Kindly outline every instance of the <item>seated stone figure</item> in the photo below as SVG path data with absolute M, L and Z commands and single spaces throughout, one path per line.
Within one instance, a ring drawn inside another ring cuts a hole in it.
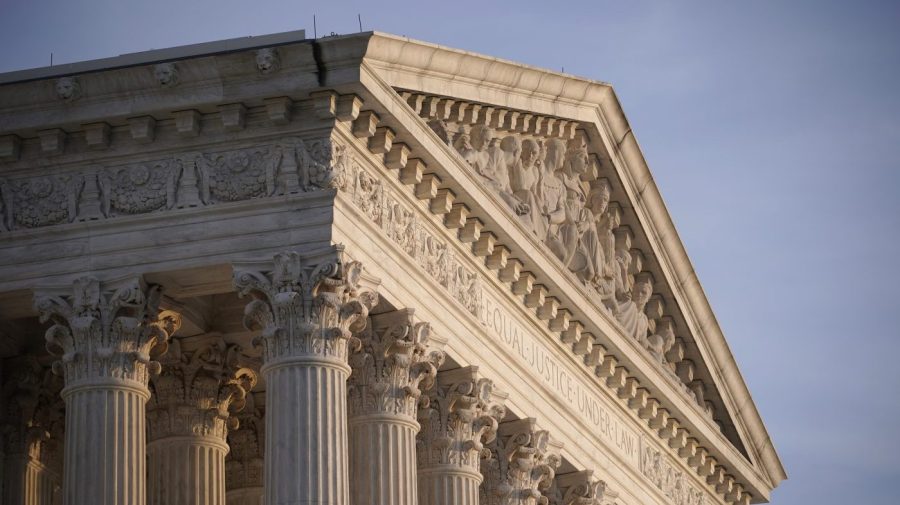
M 520 203 L 516 210 L 522 221 L 531 232 L 543 238 L 537 231 L 543 229 L 540 223 L 541 217 L 536 195 L 540 175 L 537 163 L 541 153 L 541 146 L 535 139 L 525 138 L 521 143 L 518 156 L 509 166 L 509 176 L 510 188 L 516 199 Z M 505 138 L 500 147 L 506 149 L 508 144 Z M 511 135 L 508 139 L 517 139 Z
M 635 277 L 630 299 L 619 304 L 618 310 L 616 316 L 626 333 L 642 343 L 646 342 L 647 336 L 649 329 L 649 320 L 644 311 L 653 291 L 653 281 L 651 277 L 648 273 L 642 273 Z
M 665 356 L 675 343 L 675 334 L 674 321 L 669 317 L 665 317 L 657 323 L 655 332 L 647 338 L 648 346 L 648 350 L 662 363 L 666 362 Z

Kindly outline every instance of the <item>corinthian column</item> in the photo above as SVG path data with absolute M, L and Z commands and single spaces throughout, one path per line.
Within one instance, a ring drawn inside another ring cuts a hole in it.
M 263 474 L 265 437 L 264 416 L 264 393 L 254 393 L 247 396 L 246 405 L 236 416 L 240 423 L 238 428 L 229 431 L 228 440 L 230 451 L 226 459 L 226 505 L 263 505 L 264 500 Z
M 535 419 L 528 418 L 500 424 L 498 437 L 488 447 L 491 456 L 482 462 L 482 471 L 485 481 L 481 491 L 481 505 L 547 505 L 549 501 L 545 494 L 550 488 L 561 460 L 559 454 L 561 445 L 551 440 L 548 432 L 537 428 Z
M 46 333 L 48 351 L 60 357 L 53 368 L 64 376 L 65 386 L 62 392 L 66 410 L 65 456 L 63 482 L 63 504 L 68 505 L 142 505 L 146 504 L 145 443 L 145 405 L 149 397 L 148 380 L 151 372 L 159 372 L 159 364 L 151 359 L 151 351 L 158 347 L 162 349 L 180 323 L 174 313 L 159 317 L 158 306 L 160 291 L 157 286 L 146 286 L 138 277 L 105 284 L 89 276 L 74 281 L 74 289 L 67 294 L 38 293 L 34 302 L 42 321 L 52 320 L 54 324 Z
M 364 328 L 368 311 L 378 301 L 375 292 L 361 290 L 359 284 L 362 268 L 358 262 L 343 261 L 343 250 L 338 247 L 316 255 L 302 256 L 296 252 L 280 253 L 268 264 L 235 264 L 234 284 L 242 295 L 253 294 L 255 299 L 246 306 L 244 322 L 250 330 L 261 330 L 257 342 L 261 344 L 263 363 L 261 371 L 267 386 L 266 407 L 265 488 L 267 505 L 347 505 L 349 501 L 347 411 L 346 407 L 347 379 L 351 371 L 347 361 L 353 332 Z
M 417 504 L 416 437 L 420 427 L 416 419 L 417 405 L 423 391 L 433 387 L 437 369 L 444 360 L 443 351 L 427 349 L 431 329 L 428 323 L 414 322 L 412 309 L 406 309 L 373 316 L 365 331 L 359 334 L 363 351 L 350 357 L 352 372 L 349 382 L 350 473 L 353 485 L 351 489 L 351 503 L 355 505 L 413 505 Z
M 147 408 L 149 426 L 148 435 L 148 497 L 149 505 L 225 505 L 225 458 L 228 451 L 226 440 L 228 429 L 237 427 L 238 420 L 229 413 L 243 409 L 247 392 L 256 384 L 257 376 L 251 369 L 241 367 L 238 362 L 239 348 L 233 345 L 227 345 L 217 336 L 186 339 L 174 339 L 166 356 L 161 359 L 162 372 L 151 380 L 152 396 Z
M 479 505 L 479 486 L 483 480 L 479 469 L 484 445 L 494 440 L 499 422 L 505 414 L 501 396 L 494 391 L 493 384 L 490 380 L 479 377 L 477 367 L 467 367 L 438 373 L 437 387 L 427 395 L 428 402 L 420 402 L 419 418 L 422 428 L 419 438 L 418 451 L 418 505 Z
M 52 375 L 32 355 L 10 359 L 5 367 L 8 371 L 1 396 L 4 406 L 4 414 L 2 430 L 4 435 L 2 492 L 0 503 L 14 505 L 54 505 L 61 490 L 61 450 L 64 411 L 59 394 L 62 380 Z

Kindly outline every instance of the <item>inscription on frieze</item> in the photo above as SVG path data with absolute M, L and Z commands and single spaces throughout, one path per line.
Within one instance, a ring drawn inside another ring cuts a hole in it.
M 524 363 L 532 373 L 560 399 L 571 406 L 587 424 L 593 428 L 592 434 L 603 440 L 605 444 L 613 448 L 628 461 L 637 467 L 639 463 L 640 441 L 638 434 L 627 426 L 614 411 L 614 407 L 596 392 L 597 386 L 586 384 L 570 366 L 557 359 L 545 341 L 548 337 L 528 330 L 486 293 L 482 293 L 482 304 L 478 314 L 482 325 L 496 340 L 513 352 L 517 359 Z

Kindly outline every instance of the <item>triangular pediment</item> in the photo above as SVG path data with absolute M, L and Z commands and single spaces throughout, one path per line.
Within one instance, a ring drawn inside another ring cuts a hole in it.
M 535 250 L 541 255 L 529 269 L 549 289 L 546 295 L 561 301 L 560 310 L 576 315 L 577 307 L 565 309 L 566 302 L 583 295 L 603 318 L 610 335 L 591 335 L 596 342 L 593 366 L 609 366 L 603 357 L 614 357 L 610 375 L 617 373 L 615 363 L 626 364 L 641 386 L 660 398 L 660 406 L 703 433 L 689 432 L 699 440 L 723 438 L 732 448 L 712 449 L 722 464 L 732 458 L 756 478 L 759 489 L 775 487 L 785 473 L 700 286 L 611 86 L 468 53 L 376 33 L 370 37 L 360 69 L 360 81 L 366 88 L 367 107 L 378 106 L 381 124 L 412 136 L 409 156 L 428 157 L 421 149 L 451 158 L 460 176 L 442 181 L 458 199 L 454 211 L 495 225 L 490 228 L 510 257 L 523 259 Z M 574 340 L 575 353 L 584 352 L 584 342 Z

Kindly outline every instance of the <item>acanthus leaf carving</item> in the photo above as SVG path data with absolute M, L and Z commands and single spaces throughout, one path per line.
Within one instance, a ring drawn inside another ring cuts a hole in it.
M 180 317 L 175 313 L 159 311 L 161 288 L 156 285 L 147 285 L 139 278 L 130 278 L 115 282 L 101 282 L 92 276 L 77 278 L 68 294 L 61 290 L 49 290 L 37 293 L 35 297 L 35 306 L 42 322 L 53 322 L 45 336 L 48 351 L 59 358 L 54 364 L 54 371 L 64 375 L 67 387 L 80 382 L 108 378 L 134 381 L 146 387 L 151 373 L 158 372 L 160 364 L 150 356 L 164 354 L 169 337 L 180 327 Z
M 417 441 L 417 457 L 420 467 L 427 468 L 450 465 L 477 475 L 479 471 L 481 459 L 486 456 L 485 445 L 490 443 L 496 438 L 498 426 L 506 412 L 502 402 L 504 398 L 496 393 L 492 381 L 479 376 L 477 367 L 468 367 L 438 373 L 436 386 L 425 395 L 419 403 L 418 419 L 422 428 Z
M 167 354 L 160 359 L 162 371 L 150 379 L 151 398 L 147 405 L 148 439 L 152 441 L 171 436 L 212 436 L 225 441 L 228 430 L 238 428 L 238 418 L 231 415 L 244 409 L 248 393 L 257 383 L 257 374 L 250 368 L 241 365 L 241 347 L 226 343 L 217 336 L 211 335 L 212 340 L 200 343 L 199 347 L 191 351 L 183 351 L 182 339 L 173 339 Z
M 548 491 L 550 505 L 616 505 L 615 499 L 619 496 L 617 492 L 610 490 L 606 482 L 593 477 L 594 471 L 586 470 L 557 475 L 549 492 Z
M 488 505 L 549 505 L 549 494 L 556 471 L 562 461 L 559 452 L 561 446 L 552 440 L 548 432 L 537 428 L 535 419 L 527 418 L 501 424 L 497 438 L 488 446 L 490 456 L 483 460 L 481 468 L 485 479 L 480 491 L 481 496 L 480 503 Z
M 244 324 L 251 330 L 261 330 L 254 342 L 262 346 L 264 363 L 283 358 L 304 355 L 335 359 L 346 362 L 350 348 L 359 344 L 352 333 L 365 327 L 367 313 L 378 301 L 377 293 L 359 285 L 363 267 L 359 262 L 345 260 L 342 248 L 338 246 L 321 257 L 305 256 L 293 251 L 276 254 L 272 263 L 260 270 L 237 265 L 234 274 L 234 284 L 241 296 L 250 295 L 254 297 L 245 308 Z
M 226 484 L 228 490 L 263 486 L 263 478 L 265 435 L 264 407 L 261 400 L 256 395 L 252 393 L 247 395 L 244 408 L 235 414 L 239 422 L 237 428 L 229 430 L 227 439 L 230 449 L 229 453 L 226 457 Z M 259 393 L 261 398 L 265 393 Z
M 641 472 L 675 505 L 703 505 L 707 503 L 706 495 L 702 490 L 692 486 L 683 472 L 670 462 L 668 457 L 664 453 L 653 447 L 645 444 L 641 456 Z
M 371 414 L 388 414 L 404 416 L 415 420 L 417 405 L 423 392 L 433 387 L 438 368 L 444 361 L 444 352 L 431 346 L 431 329 L 429 323 L 415 322 L 412 310 L 407 309 L 372 316 L 366 328 L 358 334 L 361 342 L 360 352 L 354 353 L 350 359 L 352 371 L 348 386 L 349 414 L 351 418 Z

